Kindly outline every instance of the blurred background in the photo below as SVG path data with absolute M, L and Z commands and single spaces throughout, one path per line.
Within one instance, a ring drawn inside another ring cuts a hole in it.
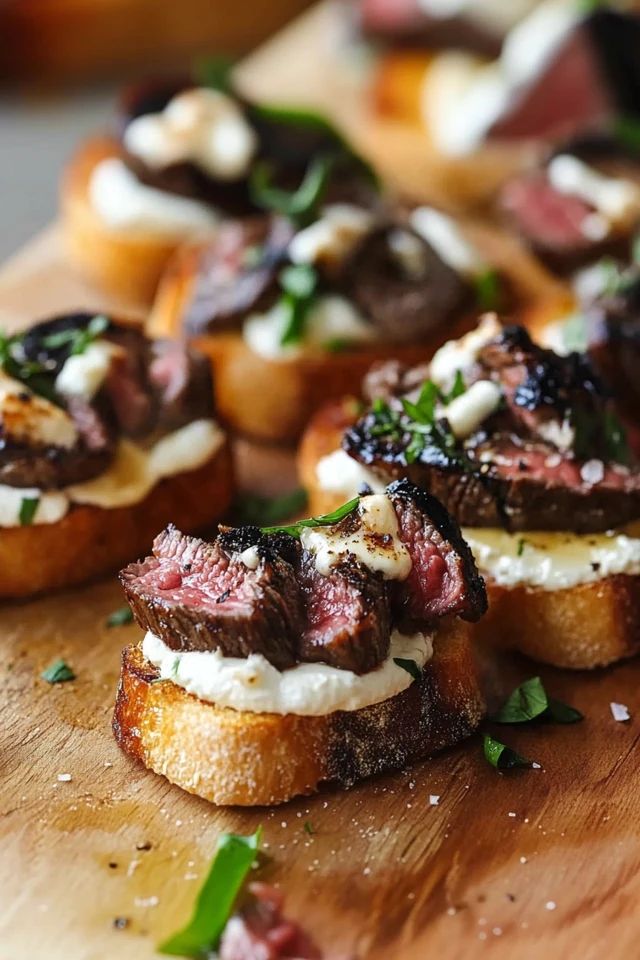
M 156 73 L 182 71 L 203 55 L 222 54 L 235 58 L 248 53 L 310 4 L 310 0 L 246 0 L 235 4 L 226 0 L 0 0 L 0 182 L 2 186 L 2 225 L 0 229 L 0 260 L 9 256 L 56 215 L 58 179 L 65 161 L 81 137 L 110 123 L 115 91 L 124 80 Z

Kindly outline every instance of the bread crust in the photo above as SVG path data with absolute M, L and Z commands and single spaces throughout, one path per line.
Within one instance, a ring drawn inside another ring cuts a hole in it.
M 214 378 L 216 407 L 225 423 L 233 430 L 261 441 L 292 445 L 298 440 L 310 417 L 325 402 L 339 398 L 359 384 L 373 362 L 395 358 L 408 363 L 427 361 L 445 340 L 462 335 L 474 325 L 473 317 L 468 316 L 423 343 L 396 345 L 381 342 L 360 346 L 334 353 L 321 350 L 310 351 L 289 360 L 272 360 L 261 356 L 249 348 L 240 333 L 234 331 L 194 337 L 191 344 L 209 357 Z M 190 296 L 195 273 L 199 245 L 191 244 L 181 248 L 171 262 L 160 284 L 147 326 L 153 336 L 183 336 L 181 319 Z
M 195 697 L 169 681 L 154 683 L 158 673 L 142 654 L 140 644 L 124 650 L 113 724 L 114 735 L 122 749 L 185 790 L 219 805 L 250 806 L 280 804 L 298 795 L 312 794 L 325 781 L 347 787 L 368 776 L 403 768 L 467 737 L 478 725 L 485 709 L 470 641 L 470 626 L 454 620 L 442 624 L 436 637 L 433 656 L 420 681 L 414 681 L 406 691 L 382 703 L 353 712 L 340 712 L 318 717 L 251 713 L 218 707 Z
M 68 513 L 56 523 L 0 529 L 0 598 L 20 598 L 85 582 L 103 575 L 148 552 L 154 536 L 171 521 L 186 532 L 194 532 L 222 517 L 230 505 L 234 492 L 233 467 L 230 445 L 227 440 L 202 467 L 160 481 L 141 502 L 125 507 L 110 509 L 73 504 Z
M 71 159 L 63 175 L 61 186 L 61 210 L 63 239 L 71 262 L 84 276 L 110 294 L 133 306 L 141 307 L 151 305 L 162 272 L 178 243 L 173 239 L 154 231 L 116 229 L 106 224 L 90 204 L 88 190 L 91 175 L 98 163 L 105 159 L 123 157 L 117 139 L 102 136 L 89 139 L 82 144 Z
M 474 634 L 478 641 L 505 649 L 516 650 L 544 663 L 569 669 L 588 669 L 605 666 L 640 653 L 640 576 L 622 574 L 560 590 L 546 590 L 523 587 L 503 588 L 486 577 L 489 611 L 474 627 Z M 343 494 L 320 490 L 315 469 L 319 460 L 339 447 L 344 430 L 354 419 L 353 400 L 326 406 L 311 422 L 299 446 L 298 469 L 301 482 L 309 494 L 309 514 L 315 515 L 332 511 L 347 498 Z

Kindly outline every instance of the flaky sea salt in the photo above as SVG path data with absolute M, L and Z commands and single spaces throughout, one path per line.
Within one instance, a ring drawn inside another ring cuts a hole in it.
M 630 715 L 628 707 L 622 703 L 611 702 L 610 705 L 611 712 L 614 720 L 618 722 L 628 721 L 630 719 Z
M 440 795 L 430 795 L 429 798 L 429 804 L 433 806 L 435 806 L 439 804 L 440 799 Z

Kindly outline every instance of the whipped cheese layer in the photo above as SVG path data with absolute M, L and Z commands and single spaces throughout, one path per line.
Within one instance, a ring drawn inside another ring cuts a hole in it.
M 547 590 L 563 589 L 597 581 L 616 574 L 640 575 L 640 521 L 620 531 L 612 531 L 599 534 L 579 534 L 559 532 L 529 531 L 513 533 L 491 528 L 463 528 L 462 532 L 472 551 L 481 574 L 498 585 L 506 587 L 522 586 Z M 354 497 L 371 473 L 342 451 L 335 451 L 319 461 L 316 467 L 316 479 L 321 490 L 328 492 L 340 492 L 345 498 Z
M 432 635 L 420 633 L 407 637 L 395 630 L 392 634 L 389 657 L 377 669 L 361 675 L 321 663 L 301 663 L 285 671 L 279 671 L 260 654 L 253 654 L 246 659 L 226 657 L 219 652 L 199 651 L 177 652 L 152 633 L 146 633 L 142 646 L 143 654 L 158 670 L 162 679 L 169 680 L 200 699 L 237 710 L 259 713 L 293 714 L 303 716 L 323 716 L 340 710 L 354 711 L 391 698 L 409 687 L 414 679 L 406 670 L 395 663 L 394 659 L 410 659 L 421 669 L 429 660 L 433 651 Z
M 113 462 L 106 471 L 89 481 L 73 485 L 57 490 L 42 491 L 36 488 L 20 488 L 0 484 L 0 527 L 21 526 L 20 515 L 24 500 L 38 501 L 31 524 L 55 523 L 64 517 L 74 503 L 109 509 L 130 506 L 142 501 L 160 480 L 196 469 L 206 463 L 222 445 L 224 438 L 223 430 L 213 420 L 199 419 L 163 437 L 149 449 L 145 449 L 127 440 L 120 440 Z
M 134 233 L 154 233 L 176 241 L 186 238 L 210 234 L 218 226 L 219 216 L 212 208 L 196 200 L 176 195 L 144 184 L 130 171 L 122 160 L 116 157 L 101 160 L 93 169 L 88 186 L 89 202 L 104 224 L 112 230 L 124 230 Z

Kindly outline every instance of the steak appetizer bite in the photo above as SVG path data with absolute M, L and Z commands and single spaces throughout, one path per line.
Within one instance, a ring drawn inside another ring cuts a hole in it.
M 486 202 L 506 179 L 544 157 L 550 147 L 572 137 L 613 132 L 621 120 L 640 117 L 640 76 L 638 70 L 640 47 L 640 15 L 623 2 L 589 5 L 558 0 L 544 0 L 534 4 L 521 3 L 477 4 L 487 12 L 499 5 L 506 31 L 499 53 L 492 58 L 462 47 L 469 33 L 458 34 L 462 42 L 451 42 L 446 49 L 418 51 L 397 49 L 374 60 L 373 99 L 381 118 L 400 120 L 427 131 L 433 167 L 451 199 L 467 202 Z M 440 12 L 470 12 L 471 4 L 445 4 Z M 412 3 L 395 5 L 411 18 Z M 424 12 L 429 20 L 428 1 Z
M 610 138 L 596 137 L 572 143 L 557 151 L 540 170 L 518 175 L 505 184 L 500 193 L 498 204 L 515 233 L 554 271 L 565 274 L 591 263 L 604 254 L 628 258 L 634 233 L 640 221 L 640 163 L 636 151 L 627 150 L 621 143 Z
M 146 631 L 143 642 L 125 649 L 114 717 L 114 734 L 122 748 L 179 786 L 219 804 L 259 805 L 283 802 L 296 795 L 311 793 L 326 780 L 348 786 L 375 773 L 399 769 L 467 736 L 477 726 L 483 710 L 469 638 L 470 626 L 486 612 L 486 593 L 471 553 L 457 525 L 433 496 L 401 479 L 377 494 L 354 498 L 331 514 L 281 528 L 224 528 L 212 542 L 190 538 L 171 526 L 156 538 L 152 556 L 121 571 L 121 582 L 138 624 Z
M 215 234 L 222 219 L 255 214 L 261 207 L 256 198 L 262 191 L 309 190 L 319 181 L 329 186 L 337 200 L 343 195 L 369 197 L 372 193 L 372 172 L 325 119 L 309 112 L 247 102 L 228 82 L 220 90 L 187 80 L 147 82 L 123 91 L 113 135 L 90 139 L 80 146 L 63 179 L 61 200 L 65 240 L 72 260 L 90 279 L 130 303 L 149 305 L 166 262 L 181 242 Z
M 225 223 L 213 241 L 184 247 L 172 261 L 162 281 L 150 319 L 151 330 L 158 334 L 185 335 L 212 360 L 219 412 L 231 427 L 261 440 L 293 443 L 320 404 L 350 391 L 374 361 L 391 356 L 409 362 L 428 359 L 439 345 L 472 325 L 479 307 L 494 306 L 509 296 L 508 283 L 472 241 L 464 224 L 432 207 L 387 210 L 355 203 L 330 203 L 318 192 L 303 210 L 289 211 L 276 197 L 271 212 L 262 217 Z
M 366 487 L 375 491 L 394 477 L 405 477 L 437 497 L 458 521 L 488 587 L 489 613 L 480 626 L 481 635 L 558 666 L 585 668 L 606 664 L 635 653 L 640 647 L 640 471 L 615 408 L 587 356 L 575 353 L 562 356 L 534 344 L 522 327 L 500 327 L 495 316 L 486 317 L 477 330 L 444 346 L 427 366 L 408 368 L 395 364 L 373 370 L 366 382 L 371 406 L 359 414 L 345 402 L 319 413 L 302 442 L 300 464 L 303 482 L 310 490 L 313 509 L 327 509 L 350 493 Z
M 176 342 L 148 339 L 136 326 L 87 313 L 73 313 L 44 320 L 20 335 L 0 337 L 0 597 L 20 597 L 85 581 L 109 571 L 146 549 L 159 525 L 175 517 L 186 530 L 197 530 L 221 517 L 231 501 L 233 485 L 230 451 L 225 437 L 214 417 L 209 367 L 205 359 Z

